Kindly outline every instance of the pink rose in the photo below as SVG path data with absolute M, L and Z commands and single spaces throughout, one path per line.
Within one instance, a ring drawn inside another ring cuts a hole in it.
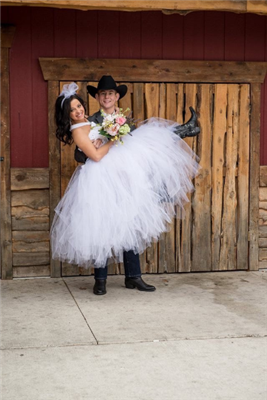
M 120 125 L 120 126 L 124 124 L 126 122 L 126 118 L 122 117 L 117 117 L 116 119 L 116 123 Z
M 111 135 L 112 136 L 116 136 L 119 130 L 120 126 L 118 123 L 116 124 L 111 127 L 107 129 L 107 133 Z

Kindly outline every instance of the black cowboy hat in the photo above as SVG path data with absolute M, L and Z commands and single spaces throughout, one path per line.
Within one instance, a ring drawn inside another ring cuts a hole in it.
M 91 85 L 87 85 L 87 90 L 90 95 L 95 98 L 95 96 L 99 90 L 114 90 L 119 93 L 120 97 L 120 99 L 124 97 L 127 92 L 127 88 L 128 89 L 126 85 L 121 85 L 117 86 L 116 83 L 112 77 L 113 76 L 107 75 L 103 75 L 105 76 L 102 76 L 98 83 L 98 84 L 97 88 Z

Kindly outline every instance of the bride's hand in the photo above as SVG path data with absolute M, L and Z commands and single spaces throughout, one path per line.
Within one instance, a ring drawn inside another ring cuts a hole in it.
M 102 144 L 102 140 L 100 139 L 95 139 L 97 140 L 93 140 L 92 142 L 95 148 L 98 149 Z

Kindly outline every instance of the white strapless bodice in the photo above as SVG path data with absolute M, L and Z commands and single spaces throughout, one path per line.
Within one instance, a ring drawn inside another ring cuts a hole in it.
M 74 131 L 73 130 L 87 125 L 91 127 L 90 131 L 88 137 L 89 135 L 90 140 L 94 140 L 101 139 L 102 141 L 102 145 L 106 143 L 108 140 L 108 139 L 101 135 L 99 132 L 101 128 L 101 127 L 93 122 L 85 121 L 87 122 L 83 122 L 71 125 L 70 130 L 70 131 Z M 79 149 L 80 151 L 82 150 L 80 149 Z

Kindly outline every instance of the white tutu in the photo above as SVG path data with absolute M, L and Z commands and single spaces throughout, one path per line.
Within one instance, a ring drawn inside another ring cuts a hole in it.
M 71 179 L 64 195 L 55 210 L 55 215 L 51 230 L 52 258 L 86 267 L 93 266 L 97 268 L 106 266 L 106 262 L 121 262 L 123 258 L 123 251 L 132 250 L 136 253 L 142 253 L 153 241 L 158 240 L 161 233 L 168 230 L 168 225 L 176 213 L 176 206 L 180 213 L 184 203 L 188 201 L 187 193 L 193 190 L 191 180 L 196 174 L 199 167 L 195 155 L 186 143 L 172 132 L 179 125 L 169 121 L 152 118 L 124 138 L 124 144 L 112 147 L 107 155 L 99 163 L 88 159 L 84 165 L 77 167 Z

